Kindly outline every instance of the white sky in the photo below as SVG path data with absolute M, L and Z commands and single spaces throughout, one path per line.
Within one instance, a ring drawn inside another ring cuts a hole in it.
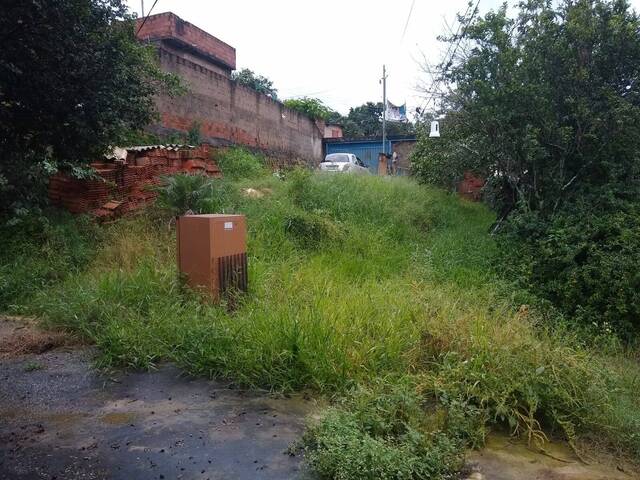
M 253 0 L 214 1 L 210 0 L 159 0 L 152 13 L 171 11 L 236 48 L 237 68 L 248 68 L 273 80 L 280 99 L 304 96 L 319 97 L 329 106 L 346 115 L 349 108 L 366 102 L 382 100 L 381 76 L 383 63 L 387 65 L 387 99 L 396 104 L 407 103 L 409 113 L 422 104 L 422 97 L 416 88 L 422 76 L 419 66 L 423 53 L 431 63 L 439 60 L 445 46 L 436 37 L 445 32 L 447 23 L 454 26 L 456 13 L 467 9 L 467 0 L 434 1 L 430 0 L 326 0 L 322 1 L 286 0 L 259 1 Z M 480 0 L 479 9 L 482 15 L 501 4 L 502 0 Z M 141 0 L 127 0 L 130 9 L 140 14 Z M 640 0 L 630 0 L 635 9 L 640 11 Z M 154 0 L 144 0 L 147 14 Z M 408 17 L 409 21 L 403 38 L 403 33 Z

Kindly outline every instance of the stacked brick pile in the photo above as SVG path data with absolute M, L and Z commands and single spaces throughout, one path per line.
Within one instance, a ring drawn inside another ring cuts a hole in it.
M 482 189 L 485 184 L 485 180 L 477 176 L 472 173 L 467 171 L 468 172 L 464 172 L 463 179 L 458 185 L 458 194 L 463 197 L 469 200 L 474 201 L 480 201 L 482 197 Z
M 90 213 L 102 219 L 111 218 L 140 207 L 154 200 L 157 194 L 152 188 L 161 182 L 161 176 L 179 173 L 199 173 L 218 178 L 222 176 L 220 169 L 210 158 L 207 144 L 196 148 L 184 146 L 161 146 L 133 147 L 126 149 L 126 158 L 114 158 L 109 161 L 92 163 L 91 166 L 95 169 L 98 179 L 85 180 L 73 178 L 66 174 L 59 173 L 51 177 L 49 183 L 49 198 L 54 205 L 63 207 L 73 213 Z

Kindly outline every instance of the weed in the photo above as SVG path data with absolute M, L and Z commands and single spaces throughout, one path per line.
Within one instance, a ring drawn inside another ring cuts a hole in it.
M 30 361 L 25 365 L 24 370 L 26 372 L 31 372 L 41 370 L 45 368 L 43 364 L 34 361 Z

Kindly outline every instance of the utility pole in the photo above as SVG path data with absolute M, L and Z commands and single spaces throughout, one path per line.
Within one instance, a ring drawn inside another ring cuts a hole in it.
M 144 10 L 144 0 L 141 0 L 141 18 L 144 18 L 145 15 Z
M 386 102 L 387 104 L 386 95 L 386 77 L 387 79 L 386 71 L 386 67 L 387 66 L 383 65 L 383 75 L 382 79 L 383 91 L 383 110 L 382 115 L 383 113 L 382 120 L 382 152 L 386 154 Z

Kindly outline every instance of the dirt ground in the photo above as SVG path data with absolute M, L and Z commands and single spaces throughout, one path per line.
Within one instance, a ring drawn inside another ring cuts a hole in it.
M 304 468 L 300 455 L 289 455 L 289 446 L 301 437 L 306 417 L 318 411 L 319 405 L 305 396 L 277 397 L 267 393 L 230 389 L 220 383 L 187 377 L 174 366 L 166 365 L 153 372 L 121 372 L 106 374 L 91 367 L 95 351 L 63 335 L 39 331 L 33 323 L 0 318 L 0 480 L 46 479 L 50 480 L 83 479 L 145 480 L 158 479 L 309 479 L 314 477 Z M 611 468 L 584 465 L 563 445 L 549 445 L 546 454 L 532 452 L 523 444 L 496 436 L 489 441 L 486 449 L 468 454 L 469 480 L 621 480 L 639 477 Z

